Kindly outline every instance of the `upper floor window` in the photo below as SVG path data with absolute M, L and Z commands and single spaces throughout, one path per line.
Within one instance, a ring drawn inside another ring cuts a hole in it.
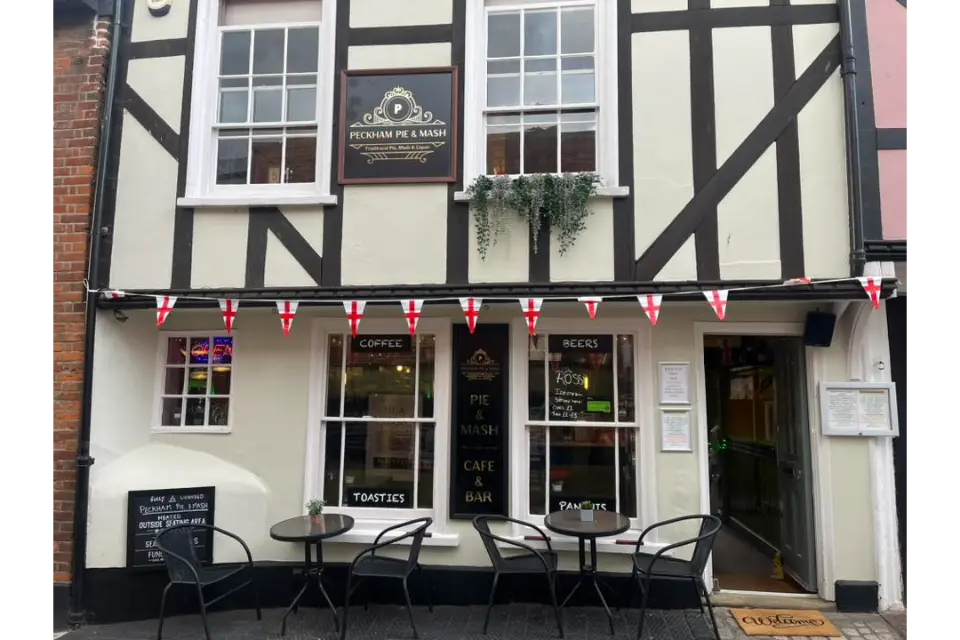
M 230 336 L 220 335 L 171 336 L 166 334 L 161 337 L 161 369 L 159 377 L 159 404 L 155 425 L 155 431 L 178 432 L 226 432 L 230 430 L 231 395 L 234 339 Z
M 329 193 L 330 126 L 320 126 L 320 122 L 330 122 L 332 115 L 332 66 L 333 15 L 336 3 L 317 0 L 225 0 L 199 4 L 198 33 L 191 111 L 191 136 L 186 199 L 192 204 L 290 204 L 322 202 L 322 196 Z M 219 12 L 214 12 L 204 5 L 219 5 Z

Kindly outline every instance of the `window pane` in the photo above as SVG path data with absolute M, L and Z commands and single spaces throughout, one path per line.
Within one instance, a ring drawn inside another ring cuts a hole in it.
M 492 13 L 488 16 L 487 39 L 487 57 L 491 58 L 520 56 L 520 13 Z
M 220 91 L 220 100 L 219 123 L 239 123 L 246 122 L 247 118 L 248 104 L 248 90 L 243 90 L 229 89 Z
M 614 422 L 613 363 L 613 337 L 609 335 L 552 335 L 548 337 L 550 367 L 549 378 L 550 421 L 577 421 Z
M 209 420 L 208 423 L 211 426 L 228 426 L 228 420 L 229 398 L 210 398 Z
M 547 497 L 546 488 L 547 484 L 546 471 L 546 427 L 529 427 L 529 445 L 530 463 L 529 472 L 530 476 L 529 485 L 529 510 L 531 514 L 546 515 Z
M 247 180 L 248 150 L 249 141 L 245 138 L 225 138 L 221 137 L 218 142 L 217 175 L 217 184 L 227 185 L 236 184 L 246 184 Z
M 163 398 L 162 403 L 161 426 L 181 426 L 181 416 L 183 401 L 181 397 Z
M 178 395 L 183 393 L 184 389 L 185 369 L 168 367 L 165 373 L 164 394 L 169 395 Z
M 185 364 L 186 360 L 187 346 L 186 338 L 178 337 L 176 338 L 169 338 L 167 344 L 167 349 L 166 364 L 173 365 Z
M 577 172 L 594 171 L 596 167 L 596 125 L 592 123 L 579 123 L 561 123 L 561 172 Z
M 283 73 L 284 35 L 284 29 L 275 30 L 259 30 L 255 32 L 254 39 L 253 73 L 257 74 L 270 73 Z
M 327 423 L 324 453 L 324 473 L 322 498 L 328 506 L 339 506 L 340 453 L 341 449 L 342 426 L 338 423 Z
M 206 398 L 188 398 L 186 402 L 186 408 L 184 426 L 203 426 L 205 423 Z
M 563 104 L 574 104 L 593 103 L 595 99 L 595 82 L 594 61 L 593 57 L 577 57 L 562 59 L 562 67 L 561 88 Z
M 250 57 L 250 31 L 233 31 L 224 33 L 222 38 L 220 71 L 220 75 L 243 75 L 249 73 Z
M 192 395 L 203 395 L 207 393 L 208 381 L 208 371 L 206 367 L 191 367 L 188 371 L 187 390 L 187 394 Z
M 615 460 L 615 429 L 592 427 L 551 427 L 549 448 L 550 464 L 550 511 L 578 508 L 582 501 L 589 500 L 599 509 L 617 510 L 616 499 L 617 467 Z
M 326 413 L 327 416 L 339 416 L 342 378 L 342 360 L 343 338 L 341 334 L 328 336 L 328 357 Z
M 509 61 L 499 61 L 487 62 L 487 105 L 491 107 L 510 106 L 516 106 L 520 104 L 520 60 L 511 60 Z
M 254 89 L 253 122 L 278 122 L 282 121 L 282 91 L 279 89 Z
M 434 424 L 420 424 L 420 454 L 418 475 L 417 508 L 433 508 L 433 502 L 434 437 Z
M 633 335 L 620 335 L 618 339 L 618 413 L 620 421 L 633 421 L 635 417 L 634 380 Z
M 561 13 L 561 54 L 590 52 L 594 51 L 594 11 L 592 7 L 584 9 L 564 9 Z
M 287 110 L 286 121 L 294 122 L 299 121 L 312 121 L 316 119 L 316 104 L 317 100 L 316 87 L 307 87 L 303 88 L 292 88 L 287 90 Z
M 250 184 L 279 184 L 281 180 L 282 148 L 282 138 L 254 138 L 251 147 L 251 169 Z
M 344 506 L 386 508 L 413 508 L 413 494 L 415 425 L 408 423 L 377 423 L 355 424 L 345 424 L 346 436 L 344 459 Z
M 213 340 L 213 353 L 211 354 L 210 361 L 211 364 L 232 364 L 232 357 L 233 337 L 215 337 Z
M 619 512 L 628 517 L 637 517 L 636 471 L 637 467 L 636 452 L 636 440 L 637 430 L 633 428 L 619 428 L 618 433 L 619 461 L 620 471 L 619 475 L 620 489 Z
M 525 60 L 524 67 L 524 105 L 552 105 L 557 104 L 557 96 L 556 59 Z
M 318 63 L 318 46 L 319 30 L 315 27 L 308 28 L 290 29 L 288 33 L 287 56 L 287 73 L 308 72 L 316 72 Z
M 227 366 L 214 366 L 212 370 L 209 394 L 214 395 L 229 395 L 231 386 L 231 367 Z
M 520 130 L 519 126 L 515 128 L 489 127 L 487 137 L 487 174 L 520 174 Z
M 430 418 L 434 416 L 434 382 L 435 360 L 435 336 L 430 333 L 418 336 L 420 346 L 419 367 L 419 417 Z
M 557 157 L 558 129 L 556 124 L 556 115 L 549 115 L 545 116 L 527 116 L 524 120 L 524 174 L 557 172 Z M 530 126 L 525 125 L 529 122 L 537 123 Z M 552 121 L 553 124 L 546 124 Z
M 316 181 L 316 161 L 317 141 L 315 137 L 289 137 L 286 141 L 286 183 L 312 183 Z
M 528 336 L 528 378 L 529 392 L 528 396 L 529 420 L 545 420 L 546 395 L 545 386 L 545 370 L 546 338 L 541 335 Z
M 404 334 L 389 334 L 385 335 L 362 335 L 355 338 L 347 338 L 347 362 L 344 417 L 414 418 L 414 398 L 415 353 L 411 336 Z
M 557 10 L 547 11 L 527 11 L 524 16 L 524 55 L 528 56 L 537 55 L 553 55 L 557 53 Z

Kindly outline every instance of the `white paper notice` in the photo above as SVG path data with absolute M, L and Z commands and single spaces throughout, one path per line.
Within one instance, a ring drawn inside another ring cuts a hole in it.
M 854 430 L 858 429 L 857 390 L 831 390 L 826 393 L 827 415 L 830 427 L 834 429 L 849 429 Z
M 859 392 L 858 415 L 860 428 L 867 430 L 885 430 L 890 428 L 890 421 L 888 409 L 889 402 L 887 392 L 883 390 L 877 391 L 866 391 L 862 390 Z
M 660 404 L 689 404 L 689 363 L 660 363 Z
M 691 451 L 691 420 L 689 411 L 661 411 L 661 451 Z

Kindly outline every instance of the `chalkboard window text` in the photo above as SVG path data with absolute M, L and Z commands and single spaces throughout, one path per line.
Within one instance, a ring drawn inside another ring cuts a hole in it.
M 157 429 L 165 431 L 193 431 L 197 430 L 228 431 L 230 426 L 231 390 L 234 340 L 233 336 L 217 335 L 167 336 L 162 337 L 163 367 L 161 373 L 161 394 Z
M 327 339 L 328 365 L 326 380 L 326 403 L 323 495 L 329 506 L 392 509 L 432 509 L 433 503 L 434 435 L 434 369 L 436 335 L 423 332 L 415 337 L 404 334 L 361 335 L 355 338 L 347 334 L 330 334 Z

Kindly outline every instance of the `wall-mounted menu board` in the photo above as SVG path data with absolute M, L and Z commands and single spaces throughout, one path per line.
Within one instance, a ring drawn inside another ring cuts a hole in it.
M 819 394 L 822 434 L 829 436 L 879 436 L 894 437 L 899 435 L 899 430 L 895 383 L 847 382 L 821 382 L 819 386 Z
M 508 476 L 508 392 L 509 325 L 503 324 L 477 325 L 472 335 L 464 324 L 453 326 L 453 360 L 454 382 L 452 392 L 454 415 L 451 438 L 451 485 L 450 508 L 451 518 L 468 518 L 478 515 L 509 515 Z
M 608 371 L 612 372 L 613 350 L 613 337 L 609 335 L 553 335 L 549 336 L 548 347 L 551 355 L 560 355 L 560 361 L 551 367 L 549 372 L 550 406 L 550 419 L 561 421 L 594 420 L 603 421 L 613 421 L 612 377 L 608 378 L 609 385 L 602 384 L 599 378 L 595 377 L 592 390 L 589 380 L 591 376 L 590 370 L 582 366 L 571 366 L 564 364 L 578 356 L 586 359 L 597 372 L 605 365 Z
M 198 487 L 129 491 L 126 546 L 127 552 L 127 568 L 164 566 L 162 555 L 155 545 L 155 536 L 162 529 L 181 524 L 214 524 L 215 487 Z M 213 530 L 197 531 L 195 539 L 198 557 L 202 563 L 213 562 Z

